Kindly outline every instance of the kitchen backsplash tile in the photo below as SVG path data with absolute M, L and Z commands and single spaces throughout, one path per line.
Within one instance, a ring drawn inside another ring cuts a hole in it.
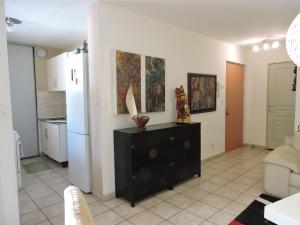
M 37 91 L 37 100 L 38 118 L 51 117 L 65 117 L 66 115 L 66 99 L 65 92 L 52 92 L 42 91 L 44 92 L 39 91 L 38 93 Z

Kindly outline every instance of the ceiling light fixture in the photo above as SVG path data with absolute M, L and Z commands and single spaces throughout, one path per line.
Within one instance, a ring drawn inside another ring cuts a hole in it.
M 7 31 L 9 32 L 13 32 L 14 30 L 13 26 L 16 24 L 21 24 L 22 22 L 22 21 L 15 18 L 9 17 L 5 17 L 6 27 Z
M 286 44 L 287 52 L 290 57 L 294 63 L 298 66 L 300 66 L 300 34 L 299 36 L 300 30 L 300 13 L 299 13 L 292 22 L 287 32 L 286 39 Z
M 258 52 L 260 49 L 258 45 L 254 45 L 252 48 L 253 52 Z
M 264 51 L 265 50 L 269 50 L 270 48 L 270 47 L 269 43 L 264 43 L 263 46 Z
M 278 48 L 280 44 L 279 41 L 274 41 L 272 44 L 272 48 L 274 49 Z

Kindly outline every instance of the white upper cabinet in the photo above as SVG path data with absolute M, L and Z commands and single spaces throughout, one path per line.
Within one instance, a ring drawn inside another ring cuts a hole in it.
M 48 59 L 46 63 L 47 79 L 48 87 L 48 91 L 65 91 L 65 78 L 66 52 L 55 57 Z

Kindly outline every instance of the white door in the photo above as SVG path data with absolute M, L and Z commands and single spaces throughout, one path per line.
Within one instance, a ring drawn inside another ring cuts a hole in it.
M 38 144 L 38 128 L 37 121 L 36 98 L 36 92 L 35 81 L 33 48 L 27 46 L 12 44 L 8 44 L 8 51 L 9 69 L 10 81 L 11 97 L 12 105 L 13 127 L 16 131 L 20 134 L 23 146 L 24 157 L 30 157 L 39 155 Z
M 295 65 L 290 62 L 286 62 L 288 63 L 269 64 L 268 85 L 268 111 L 267 134 L 267 148 L 273 149 L 280 145 L 284 143 L 284 139 L 288 136 L 292 136 L 294 132 L 295 112 L 295 91 L 292 91 L 295 74 L 293 73 Z

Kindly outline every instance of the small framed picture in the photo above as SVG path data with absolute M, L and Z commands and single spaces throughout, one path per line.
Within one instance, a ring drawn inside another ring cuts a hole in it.
M 205 112 L 216 111 L 216 104 L 217 100 L 216 96 L 217 86 L 217 76 L 215 75 L 200 74 L 192 73 L 188 73 L 188 98 L 190 109 L 191 114 L 200 113 Z

